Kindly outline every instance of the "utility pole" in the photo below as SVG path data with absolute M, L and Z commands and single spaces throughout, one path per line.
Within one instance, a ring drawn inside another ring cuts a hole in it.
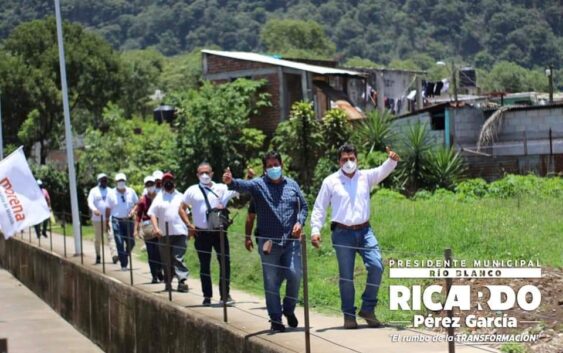
M 452 68 L 451 67 L 452 74 L 452 79 L 454 98 L 455 105 L 457 108 L 458 103 L 458 99 L 457 82 L 457 75 L 454 61 L 453 59 L 451 64 Z
M 553 97 L 553 76 L 554 74 L 553 69 L 553 65 L 550 65 L 546 72 L 548 76 L 549 88 L 549 103 L 551 104 L 554 102 Z

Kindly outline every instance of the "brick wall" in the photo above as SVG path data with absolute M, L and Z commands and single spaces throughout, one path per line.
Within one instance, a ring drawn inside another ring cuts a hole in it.
M 216 55 L 208 54 L 204 54 L 207 60 L 207 74 L 211 74 L 227 72 L 250 69 L 266 68 L 275 67 L 272 65 L 244 60 L 233 59 Z

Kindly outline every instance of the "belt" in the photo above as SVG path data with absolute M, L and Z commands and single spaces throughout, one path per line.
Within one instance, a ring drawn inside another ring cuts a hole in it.
M 363 229 L 367 227 L 369 227 L 369 222 L 365 222 L 361 224 L 348 226 L 337 222 L 332 222 L 331 224 L 332 228 L 340 228 L 348 230 L 358 230 Z

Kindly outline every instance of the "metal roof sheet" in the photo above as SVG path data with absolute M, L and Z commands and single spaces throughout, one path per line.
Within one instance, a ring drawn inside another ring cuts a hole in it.
M 310 72 L 325 75 L 344 75 L 361 77 L 365 77 L 365 74 L 355 71 L 333 68 L 314 65 L 285 60 L 265 55 L 248 52 L 233 52 L 209 50 L 204 49 L 202 52 L 203 53 L 227 57 L 234 59 L 258 62 L 273 65 L 286 67 L 298 70 Z

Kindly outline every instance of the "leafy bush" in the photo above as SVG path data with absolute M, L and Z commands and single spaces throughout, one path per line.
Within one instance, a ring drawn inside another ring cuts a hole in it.
M 479 198 L 486 196 L 488 189 L 488 184 L 484 179 L 480 178 L 473 179 L 469 179 L 462 182 L 458 184 L 455 188 L 456 193 L 457 193 L 464 197 Z
M 399 153 L 402 159 L 397 168 L 397 172 L 394 177 L 400 189 L 410 193 L 415 193 L 418 189 L 427 185 L 427 176 L 425 172 L 428 167 L 429 160 L 428 153 L 432 147 L 428 130 L 427 125 L 418 122 L 409 126 L 409 129 L 400 149 Z
M 274 148 L 290 157 L 291 163 L 284 162 L 286 167 L 298 173 L 298 181 L 305 193 L 309 193 L 312 184 L 315 168 L 324 147 L 323 137 L 321 133 L 321 123 L 316 120 L 312 104 L 308 102 L 301 101 L 293 104 L 291 111 L 289 120 L 283 122 L 279 124 L 271 143 Z
M 511 343 L 507 343 L 503 344 L 500 348 L 500 351 L 504 353 L 527 353 L 528 351 L 526 347 L 520 343 L 514 342 L 509 342 Z
M 376 191 L 375 195 L 377 195 L 374 197 L 383 198 L 397 200 L 405 200 L 406 197 L 402 194 L 396 191 L 386 188 L 381 188 Z
M 427 190 L 421 189 L 417 191 L 413 197 L 414 200 L 425 200 L 430 199 L 433 195 L 431 194 L 433 193 Z
M 352 130 L 350 122 L 348 120 L 346 113 L 340 109 L 331 109 L 324 115 L 321 125 L 321 129 L 326 151 L 330 153 L 337 150 L 340 146 L 349 141 L 352 134 Z
M 369 153 L 376 151 L 384 151 L 386 146 L 392 140 L 394 135 L 391 128 L 392 116 L 389 112 L 385 111 L 383 113 L 377 110 L 372 110 L 367 113 L 366 120 L 362 121 L 358 127 L 354 131 L 353 140 L 356 145 Z

